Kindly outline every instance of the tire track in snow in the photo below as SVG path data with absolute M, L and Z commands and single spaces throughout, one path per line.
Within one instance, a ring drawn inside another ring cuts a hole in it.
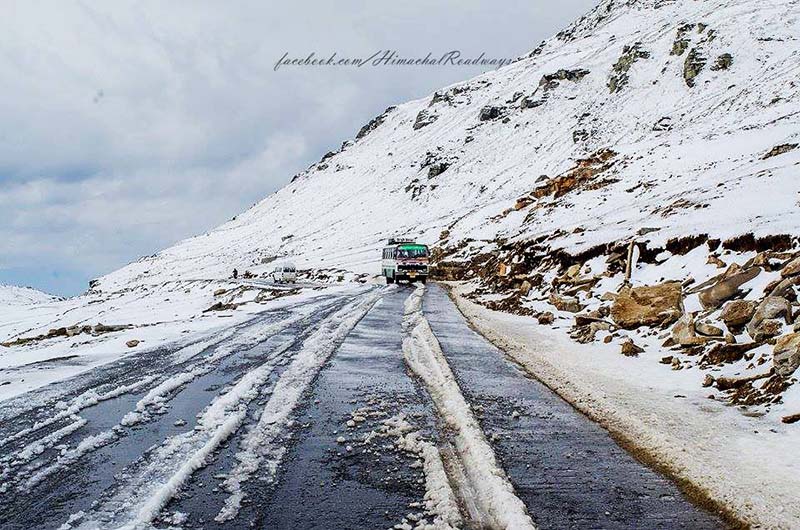
M 444 435 L 449 437 L 442 453 L 449 478 L 468 520 L 479 528 L 506 529 L 536 529 L 524 504 L 516 495 L 512 485 L 496 459 L 495 455 L 469 405 L 462 394 L 454 376 L 429 325 L 422 312 L 422 302 L 425 286 L 419 286 L 406 300 L 403 324 L 403 353 L 409 368 L 424 383 L 445 426 Z
M 242 426 L 248 414 L 248 405 L 265 391 L 262 387 L 268 380 L 276 367 L 285 361 L 284 354 L 297 342 L 292 342 L 273 352 L 265 363 L 247 373 L 230 389 L 216 399 L 200 416 L 194 430 L 171 437 L 148 453 L 137 465 L 126 470 L 124 483 L 86 513 L 73 514 L 65 528 L 119 528 L 132 529 L 149 525 L 195 471 L 206 465 L 207 460 L 219 446 Z M 285 406 L 284 398 L 288 396 L 278 388 L 287 375 L 294 381 L 292 371 L 304 357 L 328 359 L 323 350 L 334 351 L 338 335 L 345 336 L 360 318 L 353 320 L 364 307 L 368 308 L 380 297 L 380 293 L 364 301 L 350 303 L 326 319 L 303 343 L 303 348 L 279 379 L 267 404 L 278 402 Z M 310 354 L 305 346 L 318 344 L 322 347 Z M 308 368 L 304 362 L 299 363 Z
M 244 496 L 242 487 L 261 466 L 266 459 L 267 479 L 273 479 L 287 448 L 274 444 L 285 428 L 290 415 L 322 367 L 344 339 L 385 292 L 393 289 L 389 287 L 369 296 L 366 300 L 350 304 L 338 312 L 320 327 L 316 333 L 304 341 L 302 348 L 277 383 L 270 399 L 265 406 L 258 423 L 246 435 L 236 456 L 237 464 L 222 485 L 229 494 L 224 506 L 215 519 L 218 523 L 230 520 L 237 515 Z
M 169 375 L 137 402 L 135 409 L 124 416 L 118 424 L 102 432 L 85 437 L 72 448 L 63 450 L 52 463 L 34 472 L 22 485 L 23 491 L 29 491 L 50 475 L 59 470 L 72 465 L 88 454 L 118 439 L 125 434 L 125 429 L 150 420 L 154 415 L 163 413 L 169 402 L 185 385 L 215 369 L 219 363 L 240 349 L 262 341 L 287 329 L 307 316 L 301 313 L 269 325 L 261 329 L 249 330 L 240 330 L 240 335 L 237 340 L 217 347 L 213 352 L 199 360 L 188 369 L 176 374 Z M 225 339 L 229 338 L 230 334 L 225 333 Z M 221 344 L 224 340 L 215 343 Z

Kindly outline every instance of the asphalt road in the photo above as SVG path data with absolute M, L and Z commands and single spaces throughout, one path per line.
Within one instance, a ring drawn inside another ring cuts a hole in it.
M 450 484 L 459 482 L 450 457 L 452 436 L 423 383 L 410 372 L 404 360 L 402 323 L 405 303 L 413 287 L 373 288 L 356 295 L 321 297 L 311 302 L 261 314 L 207 344 L 135 354 L 77 377 L 0 404 L 0 529 L 156 527 L 211 528 L 342 529 L 412 528 L 426 524 L 447 528 L 431 506 L 431 470 L 418 447 L 409 447 L 409 439 L 428 445 L 441 460 Z M 643 465 L 618 446 L 608 434 L 525 373 L 470 328 L 442 289 L 430 284 L 425 293 L 423 312 L 463 395 L 513 489 L 538 528 L 724 528 L 722 521 L 688 502 L 673 483 Z M 494 527 L 476 516 L 462 490 L 457 496 L 461 521 L 453 526 L 467 528 Z

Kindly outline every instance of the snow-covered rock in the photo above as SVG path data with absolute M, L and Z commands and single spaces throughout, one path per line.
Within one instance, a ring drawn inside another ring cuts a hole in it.
M 0 306 L 21 306 L 40 303 L 57 301 L 60 298 L 32 288 L 0 284 Z

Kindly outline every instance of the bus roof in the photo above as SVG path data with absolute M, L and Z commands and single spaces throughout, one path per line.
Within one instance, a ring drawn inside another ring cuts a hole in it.
M 414 243 L 403 243 L 405 244 L 400 244 L 399 243 L 398 248 L 403 249 L 428 249 L 427 245 Z

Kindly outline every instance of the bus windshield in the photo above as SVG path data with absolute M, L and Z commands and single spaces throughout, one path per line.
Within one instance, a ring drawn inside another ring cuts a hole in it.
M 428 257 L 428 251 L 427 247 L 423 246 L 409 246 L 398 248 L 396 256 L 398 258 L 409 258 L 413 259 L 424 258 Z

